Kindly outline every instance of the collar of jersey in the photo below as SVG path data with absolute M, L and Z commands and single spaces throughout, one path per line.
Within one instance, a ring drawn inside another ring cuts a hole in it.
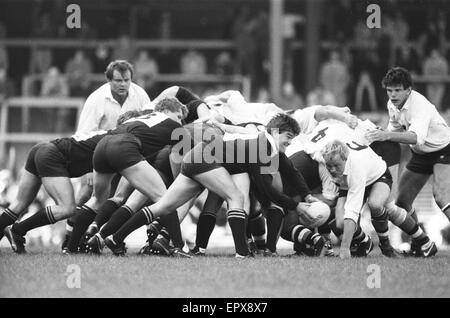
M 264 131 L 264 133 L 271 146 L 272 150 L 272 152 L 271 156 L 277 155 L 279 151 L 277 146 L 276 145 L 275 141 L 272 135 L 266 131 Z

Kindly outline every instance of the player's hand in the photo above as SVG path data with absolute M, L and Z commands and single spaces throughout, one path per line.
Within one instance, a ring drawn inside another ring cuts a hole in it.
M 378 129 L 373 129 L 375 130 L 368 131 L 365 135 L 369 142 L 379 141 L 383 141 L 387 139 L 387 136 L 385 131 Z
M 319 199 L 315 197 L 310 194 L 309 195 L 305 197 L 305 202 L 310 203 L 317 202 L 321 202 L 321 200 L 319 200 Z
M 339 257 L 342 259 L 346 259 L 351 258 L 351 256 L 350 249 L 346 248 L 341 248 L 339 252 Z
M 345 121 L 348 126 L 353 129 L 358 125 L 358 118 L 354 115 L 348 114 Z

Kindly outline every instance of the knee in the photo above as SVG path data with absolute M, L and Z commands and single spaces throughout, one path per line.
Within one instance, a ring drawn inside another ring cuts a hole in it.
M 450 194 L 445 193 L 442 191 L 433 191 L 433 195 L 436 202 L 439 207 L 440 208 L 442 209 L 443 208 L 450 203 Z
M 381 215 L 383 213 L 384 207 L 384 203 L 379 200 L 369 200 L 368 202 L 368 206 L 370 210 L 372 217 Z
M 63 217 L 68 218 L 74 216 L 76 212 L 76 207 L 75 203 L 68 203 L 70 204 L 66 204 L 61 207 L 62 209 L 62 213 Z
M 234 191 L 230 193 L 227 199 L 228 205 L 230 206 L 234 206 L 236 205 L 240 207 L 243 207 L 244 205 L 245 198 L 243 194 L 239 191 Z

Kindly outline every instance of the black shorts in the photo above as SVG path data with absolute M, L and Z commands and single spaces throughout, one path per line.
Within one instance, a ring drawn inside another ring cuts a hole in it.
M 203 142 L 198 144 L 185 155 L 182 162 L 181 169 L 180 173 L 188 177 L 190 177 L 222 167 L 222 165 L 218 163 L 214 160 L 205 160 L 203 153 L 205 148 L 207 144 Z
M 173 177 L 172 170 L 170 164 L 170 155 L 172 148 L 171 146 L 166 146 L 157 153 L 153 160 L 149 161 L 150 160 L 146 160 L 157 170 L 164 182 L 167 187 L 172 183 L 174 179 Z
M 391 190 L 393 180 L 390 172 L 387 168 L 385 172 L 383 175 L 370 185 L 366 186 L 364 194 L 364 202 L 365 202 L 370 194 L 373 185 L 379 182 L 381 182 L 386 183 L 389 187 Z M 339 197 L 347 197 L 348 191 L 349 190 L 339 190 Z
M 438 151 L 424 154 L 418 154 L 412 151 L 412 156 L 409 162 L 407 163 L 406 168 L 411 171 L 422 174 L 426 174 L 430 175 L 433 174 L 433 168 L 436 163 L 443 164 L 450 164 L 450 144 L 444 148 Z
M 142 154 L 142 149 L 140 140 L 132 134 L 124 133 L 126 134 L 111 135 L 105 136 L 97 145 L 93 157 L 93 164 L 94 170 L 100 173 L 112 173 L 119 172 L 136 164 L 146 159 Z
M 25 170 L 39 177 L 71 177 L 68 170 L 68 161 L 65 157 L 59 150 L 56 145 L 50 142 L 42 143 L 33 146 L 28 155 L 25 166 Z
M 319 173 L 319 169 L 318 162 L 313 159 L 304 151 L 298 151 L 290 156 L 289 158 L 296 170 L 301 173 L 307 184 L 310 189 L 314 189 L 322 186 L 322 182 Z
M 390 167 L 394 165 L 399 164 L 400 160 L 401 153 L 401 149 L 399 144 L 395 142 L 389 141 L 374 141 L 370 146 L 370 148 L 386 162 L 388 167 Z

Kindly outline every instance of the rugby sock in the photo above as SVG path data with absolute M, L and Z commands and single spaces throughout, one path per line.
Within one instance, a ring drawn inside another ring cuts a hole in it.
M 362 242 L 366 242 L 368 240 L 368 236 L 362 231 L 362 229 L 358 223 L 357 226 L 357 227 L 353 236 L 353 238 L 351 244 L 358 244 Z
M 96 215 L 95 211 L 85 205 L 76 208 L 77 210 L 75 217 L 74 224 L 72 232 L 67 248 L 72 252 L 76 252 L 80 243 L 81 243 L 82 238 L 88 227 L 93 221 Z
M 161 225 L 163 225 L 167 230 L 172 241 L 174 247 L 177 248 L 183 248 L 184 246 L 184 242 L 182 236 L 180 225 L 180 222 L 178 217 L 178 213 L 175 211 L 161 217 Z
M 12 211 L 8 208 L 6 208 L 0 216 L 0 239 L 3 235 L 3 230 L 8 226 L 12 224 L 18 219 L 18 215 L 17 215 Z
M 301 225 L 296 225 L 291 229 L 291 233 L 290 238 L 293 242 L 297 242 L 303 244 L 310 242 L 313 235 L 313 232 L 309 229 Z
M 124 205 L 121 206 L 121 207 L 117 209 L 111 217 L 109 221 L 101 227 L 99 233 L 102 238 L 105 238 L 114 233 L 127 221 L 132 217 L 133 213 L 133 212 L 128 206 Z
M 395 205 L 393 201 L 387 204 L 386 207 L 389 219 L 393 224 L 397 226 L 407 234 L 412 237 L 412 239 L 415 243 L 420 245 L 429 241 L 428 237 L 423 230 L 419 227 L 417 223 L 404 209 L 399 207 Z
M 119 209 L 120 205 L 120 204 L 116 203 L 115 201 L 108 199 L 101 205 L 97 212 L 97 215 L 94 221 L 100 229 L 104 224 L 110 220 L 115 211 Z
M 113 240 L 118 244 L 122 243 L 127 236 L 134 231 L 140 227 L 147 224 L 151 224 L 154 220 L 154 216 L 149 207 L 145 207 L 139 211 L 124 224 L 120 228 L 113 236 Z
M 380 241 L 380 243 L 389 240 L 388 225 L 388 215 L 386 209 L 383 209 L 382 213 L 380 215 L 376 216 L 372 216 L 372 224 L 375 230 L 376 231 Z
M 23 236 L 30 230 L 39 227 L 46 225 L 53 224 L 57 221 L 53 215 L 52 210 L 50 206 L 47 207 L 40 210 L 30 217 L 20 222 L 13 225 L 12 230 L 17 234 Z
M 228 221 L 229 225 L 231 229 L 234 241 L 236 253 L 242 256 L 248 255 L 249 251 L 246 238 L 246 215 L 244 210 L 240 209 L 230 209 L 227 211 Z
M 339 238 L 341 237 L 343 233 L 343 229 L 341 229 L 336 226 L 336 222 L 334 218 L 329 224 L 330 227 L 332 231 L 338 239 Z
M 202 212 L 198 220 L 197 226 L 196 239 L 195 243 L 198 248 L 206 249 L 207 247 L 210 236 L 213 231 L 215 227 L 216 221 L 216 215 L 214 212 L 210 212 L 206 211 L 207 212 Z
M 284 216 L 284 211 L 278 208 L 271 207 L 267 209 L 266 219 L 267 221 L 267 236 L 266 247 L 272 252 L 276 252 L 276 246 L 281 229 Z
M 249 219 L 249 224 L 248 228 L 250 229 L 252 235 L 257 248 L 261 250 L 266 248 L 266 221 L 264 217 L 261 212 L 262 211 L 258 211 L 255 215 L 252 215 Z

